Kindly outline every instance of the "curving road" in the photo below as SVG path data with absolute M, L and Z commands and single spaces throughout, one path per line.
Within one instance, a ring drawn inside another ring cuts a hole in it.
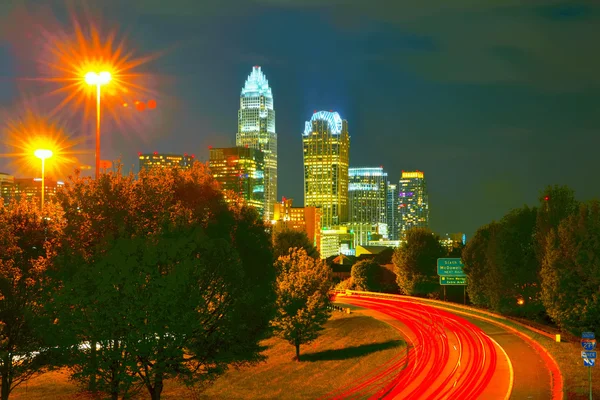
M 390 300 L 384 299 L 343 297 L 343 302 L 363 308 L 365 312 L 385 321 L 400 331 L 407 343 L 407 351 L 393 359 L 370 375 L 359 378 L 357 384 L 338 392 L 329 394 L 326 398 L 335 399 L 362 398 L 421 400 L 419 399 L 509 399 L 513 384 L 513 370 L 509 358 L 501 347 L 478 327 L 470 322 L 451 313 L 418 303 L 405 300 Z

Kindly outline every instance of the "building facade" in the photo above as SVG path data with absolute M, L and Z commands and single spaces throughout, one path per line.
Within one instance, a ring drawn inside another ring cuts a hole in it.
M 2 197 L 6 205 L 13 199 L 20 200 L 23 196 L 30 200 L 37 199 L 36 201 L 41 202 L 42 178 L 13 178 L 12 180 L 8 179 L 3 182 L 0 182 L 0 186 L 2 191 Z M 64 186 L 64 182 L 45 177 L 44 181 L 45 191 L 44 189 L 45 202 L 46 202 L 57 194 L 58 190 Z
M 235 193 L 250 205 L 254 207 L 263 215 L 265 202 L 264 199 L 265 194 L 264 179 L 265 164 L 264 155 L 262 151 L 256 149 L 244 147 L 234 147 L 230 148 L 210 148 L 209 168 L 213 176 L 219 183 L 222 190 L 225 191 L 225 196 L 228 201 L 233 200 L 227 196 L 227 191 L 231 191 Z
M 425 228 L 429 228 L 429 201 L 425 177 L 423 172 L 419 171 L 402 171 L 401 178 L 398 187 L 399 230 L 398 234 L 401 241 L 409 229 L 416 227 Z
M 241 147 L 247 147 L 260 150 L 264 153 L 265 168 L 264 173 L 264 216 L 266 220 L 273 220 L 274 205 L 277 201 L 277 136 L 275 128 L 275 114 L 272 91 L 266 78 L 262 71 L 260 66 L 254 66 L 241 91 L 240 106 L 238 113 L 238 128 L 236 136 L 236 146 Z
M 347 121 L 342 119 L 337 112 L 320 111 L 314 113 L 311 119 L 305 123 L 305 128 L 303 135 L 304 185 L 304 206 L 319 207 L 322 214 L 321 223 L 324 229 L 330 229 L 348 221 L 348 173 L 350 140 Z
M 11 196 L 12 191 L 14 187 L 14 176 L 4 173 L 0 172 L 0 194 L 3 202 L 6 206 L 9 203 Z
M 382 223 L 387 224 L 386 204 L 387 188 L 387 174 L 381 166 L 374 168 L 350 168 L 348 173 L 349 179 L 348 195 L 349 213 L 348 221 L 351 223 L 366 223 L 375 224 Z
M 305 232 L 315 248 L 320 252 L 321 244 L 321 213 L 319 208 L 313 207 L 292 207 L 293 199 L 289 199 L 283 198 L 281 202 L 276 203 L 274 209 L 274 216 L 271 222 L 273 226 L 273 234 L 287 230 L 293 230 Z
M 388 240 L 398 240 L 399 223 L 398 204 L 398 188 L 397 184 L 393 184 L 389 182 L 387 183 L 386 202 L 386 208 L 388 231 Z
M 139 171 L 151 168 L 169 168 L 176 167 L 184 169 L 191 168 L 195 159 L 195 155 L 188 155 L 187 153 L 183 155 L 177 154 L 171 154 L 154 152 L 152 153 L 138 153 L 139 163 Z

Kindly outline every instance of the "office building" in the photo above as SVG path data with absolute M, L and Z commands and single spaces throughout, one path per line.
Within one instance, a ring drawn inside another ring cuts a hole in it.
M 427 189 L 424 173 L 420 171 L 402 171 L 401 178 L 398 187 L 399 230 L 399 239 L 403 240 L 406 233 L 409 229 L 416 227 L 425 228 L 429 228 L 429 205 Z
M 28 199 L 40 202 L 41 200 L 42 178 L 13 178 L 12 183 L 8 182 L 4 182 L 2 185 L 2 194 L 5 204 L 9 203 L 11 199 L 20 200 L 23 196 Z M 55 180 L 51 178 L 45 177 L 44 182 L 45 189 L 44 194 L 45 198 L 45 202 L 49 201 L 52 197 L 56 196 L 58 190 L 64 186 L 64 182 Z
M 460 233 L 447 233 L 440 238 L 441 244 L 449 251 L 460 248 L 466 244 L 466 234 Z
M 348 221 L 348 173 L 350 140 L 347 121 L 342 119 L 337 112 L 320 111 L 314 113 L 310 120 L 306 122 L 303 134 L 304 184 L 304 206 L 321 208 L 323 229 L 330 229 Z
M 236 146 L 241 147 L 246 147 L 263 151 L 265 164 L 264 175 L 264 218 L 272 221 L 274 206 L 277 201 L 277 135 L 275 129 L 275 114 L 272 91 L 266 78 L 262 71 L 260 66 L 254 66 L 241 91 L 240 106 L 238 113 L 238 130 L 236 136 Z
M 188 155 L 187 153 L 183 155 L 177 154 L 171 154 L 154 152 L 152 153 L 138 153 L 139 163 L 139 171 L 151 168 L 169 168 L 176 167 L 184 169 L 191 168 L 195 159 L 195 155 Z
M 362 240 L 363 235 L 356 235 L 357 230 L 352 227 L 355 232 L 355 238 L 361 238 L 357 243 L 364 246 L 370 238 L 371 234 L 380 233 L 381 229 L 381 225 L 386 225 L 383 230 L 387 238 L 387 221 L 386 207 L 387 185 L 387 172 L 383 171 L 382 167 L 375 168 L 349 168 L 349 181 L 348 194 L 349 214 L 348 223 L 356 225 L 361 231 L 363 226 L 371 226 Z
M 262 216 L 264 212 L 264 170 L 265 166 L 264 155 L 261 151 L 256 149 L 243 147 L 233 147 L 231 148 L 210 148 L 209 168 L 213 176 L 220 185 L 221 189 L 225 192 L 225 196 L 228 201 L 232 200 L 231 196 L 228 197 L 227 191 L 231 191 L 241 198 L 248 204 L 256 208 Z
M 399 219 L 398 208 L 398 188 L 397 184 L 391 184 L 389 181 L 387 184 L 386 211 L 387 215 L 388 235 L 388 240 L 398 240 Z
M 11 194 L 14 187 L 14 176 L 4 173 L 0 172 L 0 194 L 3 202 L 6 206 L 9 203 Z
M 306 233 L 309 239 L 318 251 L 320 251 L 321 243 L 321 222 L 320 224 L 321 214 L 320 209 L 315 207 L 292 207 L 293 199 L 284 197 L 281 202 L 276 203 L 274 209 L 274 216 L 272 222 L 274 235 L 282 231 L 289 230 L 301 231 Z

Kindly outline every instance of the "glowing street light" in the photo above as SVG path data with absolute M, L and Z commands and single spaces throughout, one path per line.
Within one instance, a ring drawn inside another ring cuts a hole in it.
M 46 149 L 38 149 L 34 151 L 34 155 L 41 160 L 42 170 L 41 168 L 42 174 L 41 179 L 41 209 L 43 210 L 44 205 L 45 185 L 45 160 L 53 155 L 53 151 Z
M 96 131 L 96 141 L 95 164 L 95 172 L 96 180 L 99 176 L 100 170 L 100 132 L 101 110 L 101 86 L 107 84 L 111 81 L 111 75 L 108 71 L 103 71 L 99 73 L 93 72 L 88 72 L 85 76 L 85 82 L 90 85 L 95 85 L 96 87 Z

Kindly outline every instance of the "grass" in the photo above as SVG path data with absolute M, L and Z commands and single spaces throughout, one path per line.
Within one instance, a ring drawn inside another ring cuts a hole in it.
M 513 322 L 509 319 L 498 318 L 472 310 L 466 310 L 459 307 L 455 307 L 449 303 L 442 305 L 446 308 L 481 316 L 502 323 L 515 329 L 527 335 L 542 345 L 552 356 L 556 361 L 563 377 L 563 391 L 565 399 L 580 399 L 584 400 L 589 398 L 588 368 L 584 367 L 581 355 L 582 348 L 578 339 L 568 335 L 568 342 L 563 341 L 559 343 L 545 336 L 541 335 Z M 592 381 L 596 382 L 593 390 L 594 398 L 600 397 L 600 366 L 592 367 Z M 520 362 L 523 360 L 516 360 L 515 362 Z
M 357 378 L 367 374 L 405 350 L 405 345 L 397 330 L 378 320 L 362 315 L 359 310 L 350 314 L 335 312 L 319 338 L 311 344 L 301 347 L 301 362 L 292 361 L 296 351 L 293 346 L 275 337 L 265 341 L 267 361 L 258 365 L 229 371 L 217 380 L 202 393 L 197 389 L 190 389 L 175 381 L 168 381 L 163 392 L 163 399 L 276 399 L 280 398 L 293 399 L 315 399 L 336 389 L 350 386 L 358 383 Z M 11 399 L 33 400 L 50 399 L 66 400 L 82 398 L 78 387 L 68 380 L 68 374 L 64 371 L 47 372 L 14 390 Z M 147 398 L 146 393 L 142 393 L 140 398 Z

